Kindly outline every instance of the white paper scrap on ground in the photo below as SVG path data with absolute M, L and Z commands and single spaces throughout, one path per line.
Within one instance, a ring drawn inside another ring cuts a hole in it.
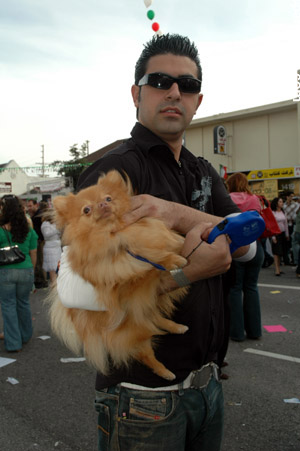
M 289 399 L 284 399 L 284 402 L 287 403 L 293 403 L 300 404 L 300 399 L 296 398 L 293 398 Z
M 5 366 L 16 361 L 16 359 L 12 359 L 8 358 L 0 357 L 0 368 Z
M 19 383 L 20 382 L 16 379 L 12 377 L 8 377 L 6 381 L 13 385 L 15 385 Z
M 42 336 L 36 337 L 42 340 L 46 340 L 52 338 L 50 336 L 44 335 Z
M 59 360 L 63 363 L 64 363 L 81 362 L 87 360 L 83 357 L 80 357 L 76 358 L 62 358 Z

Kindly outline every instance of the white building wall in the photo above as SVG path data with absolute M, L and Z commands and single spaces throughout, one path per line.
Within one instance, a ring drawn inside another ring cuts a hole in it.
M 242 171 L 260 169 L 268 169 L 300 165 L 300 105 L 292 101 L 287 101 L 276 104 L 267 105 L 246 110 L 239 111 L 193 120 L 186 132 L 186 147 L 197 156 L 201 156 L 207 159 L 218 170 L 220 164 L 227 167 L 229 171 Z M 227 132 L 227 155 L 214 154 L 213 129 L 219 125 L 223 125 Z
M 22 194 L 26 191 L 26 187 L 30 180 L 29 176 L 19 168 L 18 164 L 12 159 L 7 165 L 5 169 L 0 171 L 0 182 L 6 182 L 4 183 L 10 182 L 12 185 L 12 194 L 18 196 Z M 2 195 L 6 194 L 3 191 L 1 194 Z

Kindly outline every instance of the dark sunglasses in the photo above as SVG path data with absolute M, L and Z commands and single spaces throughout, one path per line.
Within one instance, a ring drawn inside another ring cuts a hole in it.
M 138 86 L 150 85 L 149 86 L 159 89 L 166 90 L 170 89 L 173 84 L 177 82 L 180 92 L 189 93 L 200 93 L 201 87 L 201 81 L 195 78 L 188 76 L 173 77 L 167 74 L 161 73 L 149 73 L 151 74 L 146 74 L 138 81 Z

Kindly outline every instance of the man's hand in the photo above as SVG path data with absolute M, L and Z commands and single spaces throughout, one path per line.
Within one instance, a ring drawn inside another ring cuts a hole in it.
M 130 224 L 144 217 L 154 217 L 163 220 L 168 227 L 183 234 L 187 234 L 193 227 L 202 222 L 211 222 L 213 227 L 223 220 L 223 218 L 211 215 L 187 206 L 177 203 L 161 199 L 150 195 L 143 194 L 132 197 L 131 206 L 132 208 L 130 212 L 124 215 L 124 219 L 127 224 Z
M 181 205 L 171 202 L 145 194 L 133 196 L 131 200 L 131 211 L 125 214 L 123 218 L 127 224 L 133 223 L 144 217 L 152 217 L 160 219 L 164 221 L 166 225 L 170 228 L 174 228 L 174 220 L 175 210 L 174 206 Z
M 182 255 L 185 257 L 189 256 L 188 259 L 188 264 L 182 269 L 187 278 L 192 282 L 202 279 L 206 279 L 227 272 L 230 267 L 232 261 L 230 252 L 228 239 L 225 235 L 221 235 L 211 244 L 207 244 L 203 239 L 211 229 L 211 223 L 201 223 L 191 229 L 187 234 L 182 251 Z M 171 275 L 164 279 L 163 291 L 170 291 L 179 287 Z
M 226 272 L 229 268 L 232 260 L 230 252 L 228 239 L 225 235 L 221 235 L 211 244 L 207 244 L 204 240 L 201 244 L 194 252 L 193 251 L 202 239 L 206 236 L 208 231 L 211 230 L 211 223 L 201 223 L 191 229 L 186 236 L 186 237 L 182 251 L 182 255 L 186 257 L 192 252 L 188 259 L 188 264 L 184 269 L 185 274 L 191 282 L 201 279 L 209 278 Z

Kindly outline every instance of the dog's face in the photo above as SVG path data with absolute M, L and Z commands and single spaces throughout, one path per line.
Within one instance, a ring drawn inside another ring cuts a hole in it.
M 122 217 L 130 208 L 131 184 L 125 182 L 121 175 L 116 171 L 110 171 L 107 175 L 101 176 L 98 180 L 97 185 L 84 189 L 75 195 L 61 196 L 56 197 L 53 202 L 56 217 L 56 221 L 58 228 L 68 228 L 68 235 L 72 234 L 73 229 L 77 236 L 81 231 L 85 233 L 91 233 L 93 229 L 103 230 L 104 229 L 113 231 L 118 229 L 122 222 Z

